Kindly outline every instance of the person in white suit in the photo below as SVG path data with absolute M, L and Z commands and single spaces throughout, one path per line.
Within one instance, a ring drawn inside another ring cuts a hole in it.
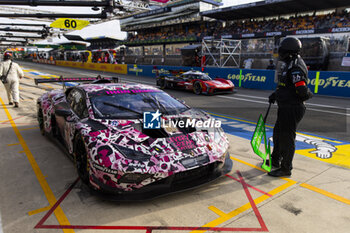
M 14 107 L 19 107 L 19 79 L 23 78 L 24 76 L 23 70 L 22 70 L 18 64 L 12 61 L 12 53 L 6 52 L 5 53 L 3 57 L 4 61 L 0 63 L 0 75 L 4 77 L 7 73 L 8 74 L 5 82 L 3 82 L 4 86 L 5 86 L 8 98 L 9 104 L 9 105 L 13 105 L 14 103 Z

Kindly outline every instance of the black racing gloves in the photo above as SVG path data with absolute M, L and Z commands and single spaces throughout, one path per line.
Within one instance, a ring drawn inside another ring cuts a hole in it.
M 296 92 L 299 97 L 301 101 L 305 101 L 313 97 L 313 94 L 310 89 L 306 86 L 300 86 L 296 87 Z
M 271 104 L 274 104 L 276 100 L 276 94 L 274 91 L 269 97 L 269 101 L 267 101 Z

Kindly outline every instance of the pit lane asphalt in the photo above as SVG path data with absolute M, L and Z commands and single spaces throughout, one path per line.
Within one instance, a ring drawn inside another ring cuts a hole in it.
M 350 227 L 350 175 L 348 169 L 298 155 L 295 156 L 293 174 L 290 179 L 278 179 L 266 176 L 259 168 L 260 160 L 252 152 L 248 140 L 234 135 L 228 135 L 231 147 L 230 152 L 235 166 L 230 175 L 197 189 L 141 203 L 113 203 L 102 200 L 90 194 L 84 185 L 79 182 L 69 189 L 77 177 L 73 163 L 50 140 L 40 135 L 37 125 L 35 103 L 36 98 L 42 94 L 49 85 L 36 87 L 31 79 L 23 79 L 21 83 L 21 106 L 18 110 L 8 105 L 3 86 L 1 87 L 0 134 L 1 147 L 0 156 L 0 216 L 0 231 L 7 233 L 38 232 L 102 232 L 143 233 L 206 232 L 205 228 L 193 229 L 196 227 L 222 227 L 221 232 L 244 232 L 248 231 L 285 232 L 347 232 Z M 190 105 L 200 107 L 212 112 L 220 113 L 256 122 L 257 115 L 265 111 L 267 106 L 265 102 L 270 92 L 240 89 L 234 95 L 214 96 L 197 96 L 192 93 L 173 91 L 167 91 L 173 95 L 184 100 Z M 24 67 L 46 73 L 69 77 L 90 76 L 99 72 L 27 63 L 22 63 Z M 333 121 L 339 122 L 341 108 L 349 107 L 344 99 L 316 97 L 313 104 L 331 105 L 338 108 L 325 109 L 318 106 L 311 106 L 317 110 L 335 112 L 328 113 Z M 320 132 L 321 137 L 328 134 L 339 140 L 346 140 L 347 132 Z M 153 83 L 154 79 L 116 75 L 130 80 Z M 233 109 L 227 111 L 227 105 L 233 105 Z M 55 202 L 62 200 L 55 210 Z M 28 78 L 38 78 L 28 73 Z M 268 121 L 273 122 L 273 112 Z M 49 84 L 56 89 L 60 85 Z M 252 186 L 247 187 L 245 182 Z

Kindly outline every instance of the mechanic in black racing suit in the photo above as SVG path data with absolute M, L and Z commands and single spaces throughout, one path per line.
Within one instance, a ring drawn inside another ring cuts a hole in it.
M 307 86 L 308 78 L 308 70 L 303 60 L 299 55 L 302 45 L 299 39 L 292 37 L 286 37 L 281 43 L 278 50 L 279 55 L 279 59 L 285 63 L 281 68 L 281 74 L 278 78 L 278 84 L 276 90 L 269 97 L 269 103 L 275 103 L 277 100 L 278 108 L 277 119 L 273 131 L 273 138 L 274 146 L 272 154 L 272 167 L 279 168 L 270 172 L 267 174 L 275 177 L 286 176 L 291 176 L 292 162 L 295 150 L 295 146 L 296 130 L 298 125 L 305 113 L 305 107 L 304 102 L 313 96 L 310 90 Z

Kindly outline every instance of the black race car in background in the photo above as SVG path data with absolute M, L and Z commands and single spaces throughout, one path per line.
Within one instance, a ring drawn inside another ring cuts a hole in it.
M 174 89 L 180 89 L 193 91 L 196 94 L 204 94 L 211 95 L 221 93 L 233 93 L 234 88 L 234 84 L 229 80 L 221 78 L 217 78 L 213 79 L 206 74 L 199 71 L 191 71 L 193 70 L 177 75 L 173 75 L 165 76 L 167 75 L 162 75 L 157 78 L 156 84 L 162 89 L 167 89 L 165 88 Z

